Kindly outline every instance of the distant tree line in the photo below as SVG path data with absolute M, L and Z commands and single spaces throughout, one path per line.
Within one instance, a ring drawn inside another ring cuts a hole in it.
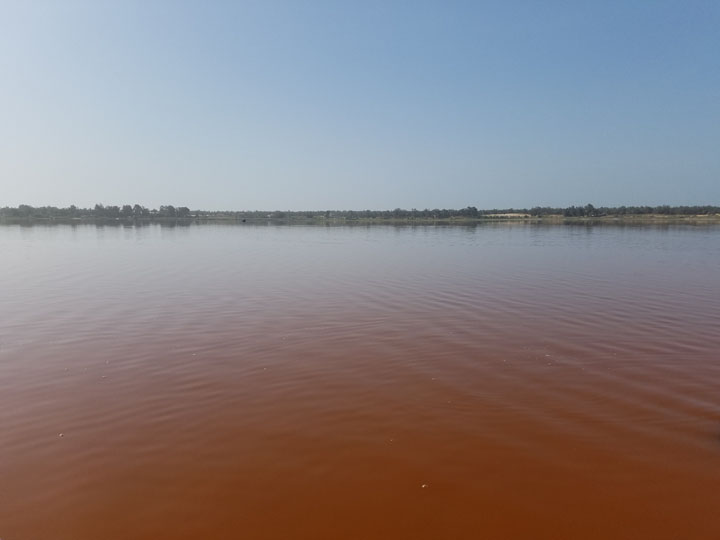
M 107 219 L 129 219 L 176 218 L 182 219 L 191 217 L 191 213 L 188 207 L 161 206 L 157 209 L 149 209 L 138 204 L 118 206 L 97 204 L 92 208 L 79 208 L 74 205 L 64 208 L 49 206 L 35 207 L 28 205 L 20 205 L 16 207 L 8 207 L 0 208 L 0 217 L 20 218 L 53 219 L 63 218 L 68 219 L 86 219 L 90 218 Z
M 592 205 L 562 207 L 546 207 L 494 209 L 479 210 L 474 205 L 459 209 L 429 209 L 359 210 L 287 211 L 214 211 L 192 210 L 184 206 L 163 205 L 156 209 L 149 209 L 139 204 L 118 206 L 98 204 L 91 208 L 79 208 L 74 205 L 64 208 L 50 206 L 34 207 L 26 204 L 15 207 L 0 207 L 0 218 L 29 219 L 60 219 L 137 220 L 174 219 L 178 220 L 203 219 L 290 219 L 323 220 L 331 219 L 362 220 L 374 219 L 387 220 L 405 220 L 420 219 L 425 220 L 468 219 L 504 219 L 518 215 L 530 217 L 548 217 L 552 216 L 575 217 L 594 217 L 636 215 L 707 215 L 720 214 L 720 206 L 640 206 L 596 207 Z
M 631 206 L 609 207 L 594 207 L 591 203 L 584 206 L 572 206 L 564 208 L 540 207 L 534 207 L 528 211 L 531 216 L 562 215 L 565 217 L 593 217 L 612 216 L 635 215 L 710 215 L 720 213 L 720 207 L 708 205 L 698 206 L 671 206 L 667 205 L 655 206 Z

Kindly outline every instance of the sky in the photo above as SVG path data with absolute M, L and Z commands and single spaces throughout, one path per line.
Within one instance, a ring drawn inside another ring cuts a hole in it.
M 76 1 L 0 0 L 0 207 L 20 204 L 88 207 L 97 203 L 188 206 L 193 209 L 287 210 L 567 206 L 591 203 L 595 205 L 720 204 L 720 1 L 502 1 L 498 2 L 342 1 Z

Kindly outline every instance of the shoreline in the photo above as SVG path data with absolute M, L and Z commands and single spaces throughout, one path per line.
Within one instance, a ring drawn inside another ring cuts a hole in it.
M 249 224 L 268 223 L 308 225 L 339 225 L 343 224 L 380 225 L 384 224 L 395 225 L 447 225 L 452 224 L 463 225 L 497 223 L 524 223 L 558 225 L 578 223 L 595 224 L 720 224 L 720 214 L 702 215 L 680 214 L 671 215 L 655 214 L 628 214 L 618 215 L 571 217 L 556 215 L 535 216 L 527 215 L 487 215 L 478 217 L 418 218 L 409 217 L 405 218 L 363 217 L 352 218 L 342 217 L 276 217 L 208 216 L 198 215 L 180 218 L 173 217 L 125 218 L 79 217 L 74 218 L 60 217 L 0 217 L 0 224 L 108 224 L 129 225 L 158 223 L 163 224 L 201 224 L 206 223 Z

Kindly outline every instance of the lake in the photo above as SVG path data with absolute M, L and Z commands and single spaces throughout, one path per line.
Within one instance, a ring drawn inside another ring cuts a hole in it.
M 506 223 L 471 226 L 301 226 L 208 224 L 184 226 L 0 225 L 0 539 L 95 540 L 233 538 L 256 539 L 476 539 L 480 538 L 585 539 L 718 539 L 720 527 L 720 226 L 535 225 Z

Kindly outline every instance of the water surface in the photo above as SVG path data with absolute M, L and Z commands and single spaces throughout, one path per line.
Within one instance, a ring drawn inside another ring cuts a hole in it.
M 479 538 L 720 539 L 720 227 L 551 226 L 490 224 L 471 227 L 142 226 L 2 226 L 0 232 L 0 537 L 6 540 L 241 538 L 256 539 Z

